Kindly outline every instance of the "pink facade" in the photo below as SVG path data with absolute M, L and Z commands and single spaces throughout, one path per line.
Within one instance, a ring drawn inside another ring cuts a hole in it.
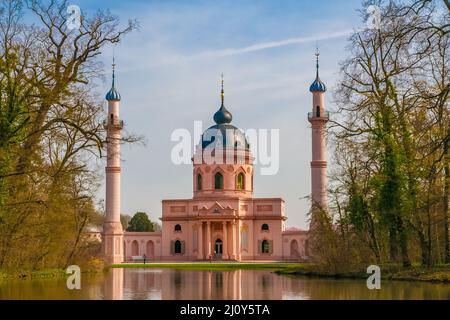
M 120 137 L 121 122 L 119 118 L 119 104 L 120 96 L 114 91 L 108 100 L 111 125 L 108 122 L 108 156 L 106 188 L 106 216 L 103 235 L 104 248 L 107 261 L 114 263 L 137 260 L 145 255 L 148 261 L 197 261 L 210 260 L 255 261 L 306 260 L 308 256 L 308 232 L 294 228 L 285 230 L 286 219 L 284 201 L 280 198 L 254 198 L 253 171 L 253 159 L 249 145 L 243 133 L 231 124 L 232 114 L 224 107 L 224 95 L 222 86 L 222 105 L 214 115 L 215 124 L 205 131 L 192 159 L 193 163 L 193 197 L 189 199 L 162 200 L 162 232 L 122 232 L 120 224 L 120 146 L 116 142 Z M 317 73 L 316 80 L 310 89 L 313 94 L 313 112 L 309 113 L 308 118 L 312 125 L 312 156 L 311 169 L 312 181 L 311 190 L 313 202 L 325 208 L 327 203 L 325 128 L 328 117 L 324 105 L 325 84 L 321 83 Z
M 210 256 L 216 260 L 234 260 L 238 261 L 255 260 L 303 260 L 307 258 L 305 247 L 308 232 L 300 230 L 284 230 L 284 223 L 286 219 L 284 213 L 284 201 L 279 198 L 268 199 L 258 198 L 221 197 L 218 195 L 213 198 L 197 198 L 181 200 L 163 200 L 162 227 L 162 233 L 125 232 L 125 260 L 131 261 L 133 256 L 146 256 L 149 261 L 189 261 L 208 260 Z
M 124 247 L 124 261 L 131 261 L 133 256 L 146 256 L 150 261 L 157 260 L 161 260 L 161 232 L 125 232 Z

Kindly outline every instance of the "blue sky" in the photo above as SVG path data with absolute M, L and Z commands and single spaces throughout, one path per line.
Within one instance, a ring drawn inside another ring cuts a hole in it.
M 117 68 L 117 87 L 122 95 L 121 114 L 130 132 L 145 135 L 146 146 L 124 146 L 122 157 L 122 212 L 132 214 L 137 211 L 146 211 L 153 220 L 161 216 L 161 199 L 190 198 L 192 194 L 192 169 L 190 165 L 175 166 L 171 161 L 171 150 L 175 143 L 170 140 L 172 130 L 179 128 L 193 129 L 193 122 L 200 119 L 206 127 L 213 123 L 212 116 L 220 104 L 219 87 L 220 73 L 225 73 L 225 102 L 234 117 L 233 124 L 243 129 L 250 128 L 280 129 L 280 170 L 276 176 L 255 176 L 255 197 L 283 197 L 286 202 L 287 226 L 307 227 L 308 201 L 301 198 L 310 193 L 310 177 L 311 137 L 307 114 L 311 107 L 311 96 L 308 89 L 315 76 L 314 50 L 317 38 L 321 53 L 321 77 L 329 89 L 326 100 L 328 109 L 334 110 L 332 91 L 339 77 L 339 63 L 347 57 L 347 36 L 351 30 L 363 26 L 357 10 L 361 8 L 361 1 L 338 0 L 330 1 L 89 1 L 72 2 L 88 12 L 99 8 L 108 9 L 125 23 L 128 18 L 137 18 L 141 29 L 130 34 L 115 48 Z M 104 94 L 110 87 L 109 66 L 112 58 L 112 48 L 107 48 L 100 57 L 105 64 L 105 81 L 98 91 Z M 103 188 L 99 193 L 99 199 L 103 198 Z

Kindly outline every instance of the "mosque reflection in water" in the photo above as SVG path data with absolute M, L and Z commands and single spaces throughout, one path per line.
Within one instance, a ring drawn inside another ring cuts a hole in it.
M 97 279 L 90 285 L 85 286 L 85 293 L 91 299 L 160 300 L 241 300 L 334 299 L 338 300 L 347 299 L 397 299 L 406 300 L 439 299 L 450 300 L 450 285 L 446 284 L 423 283 L 403 281 L 382 281 L 382 290 L 368 290 L 365 279 L 358 280 L 307 278 L 278 275 L 266 270 L 199 271 L 166 269 L 159 270 L 153 269 L 110 269 L 103 279 Z
M 216 271 L 171 270 L 167 269 L 163 270 L 143 269 L 138 270 L 122 269 L 111 269 L 106 276 L 104 284 L 104 298 L 110 300 L 133 299 L 154 299 L 173 300 L 184 299 L 203 300 L 207 299 L 214 300 L 236 300 L 247 299 L 276 300 L 283 299 L 283 292 L 296 291 L 292 286 L 292 281 L 287 277 L 275 275 L 267 271 L 243 270 Z

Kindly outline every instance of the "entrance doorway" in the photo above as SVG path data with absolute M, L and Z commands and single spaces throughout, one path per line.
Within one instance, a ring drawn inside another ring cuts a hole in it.
M 223 248 L 223 244 L 221 239 L 217 239 L 215 242 L 215 257 L 216 259 L 220 259 L 222 258 Z

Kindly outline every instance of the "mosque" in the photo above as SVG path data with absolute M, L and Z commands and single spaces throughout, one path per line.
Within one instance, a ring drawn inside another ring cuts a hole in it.
M 114 64 L 113 65 L 112 87 L 105 97 L 108 103 L 108 120 L 104 122 L 107 131 L 106 196 L 106 214 L 101 237 L 103 251 L 106 262 L 111 264 L 134 261 L 145 255 L 148 261 L 201 261 L 211 259 L 229 261 L 261 261 L 308 260 L 308 231 L 293 228 L 285 229 L 285 201 L 280 198 L 254 198 L 253 172 L 253 159 L 248 142 L 243 132 L 231 124 L 233 116 L 225 106 L 223 84 L 222 79 L 221 106 L 213 116 L 214 124 L 204 132 L 192 160 L 193 198 L 162 200 L 162 232 L 124 232 L 120 221 L 121 195 L 120 137 L 124 124 L 119 114 L 121 96 L 115 87 Z M 316 78 L 310 87 L 313 103 L 308 117 L 312 130 L 311 193 L 312 203 L 322 208 L 327 208 L 327 193 L 325 128 L 329 118 L 324 105 L 325 84 L 319 79 L 319 54 L 316 53 Z

